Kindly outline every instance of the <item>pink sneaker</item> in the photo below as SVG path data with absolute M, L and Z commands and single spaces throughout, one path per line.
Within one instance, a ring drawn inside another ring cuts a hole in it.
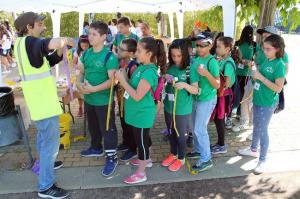
M 124 183 L 129 184 L 135 184 L 145 182 L 147 179 L 146 175 L 141 173 L 137 173 L 137 172 L 135 173 L 126 179 L 125 178 Z
M 140 162 L 140 160 L 139 159 L 135 159 L 131 161 L 130 160 L 130 164 L 134 166 L 139 166 Z M 149 161 L 146 166 L 147 168 L 151 168 L 153 165 L 152 161 L 150 158 Z

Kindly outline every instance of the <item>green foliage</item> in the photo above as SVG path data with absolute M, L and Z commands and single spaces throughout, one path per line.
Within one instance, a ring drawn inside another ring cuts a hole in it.
M 277 8 L 280 12 L 281 16 L 283 20 L 283 26 L 286 27 L 289 23 L 291 24 L 290 31 L 295 30 L 299 24 L 300 26 L 300 13 L 296 6 L 298 4 L 299 4 L 300 0 L 278 0 L 277 4 Z M 237 17 L 248 22 L 251 22 L 256 25 L 258 24 L 260 12 L 259 5 L 260 0 L 235 0 L 236 4 L 237 7 L 240 8 L 238 14 L 237 12 Z M 251 19 L 254 17 L 254 18 L 253 22 Z

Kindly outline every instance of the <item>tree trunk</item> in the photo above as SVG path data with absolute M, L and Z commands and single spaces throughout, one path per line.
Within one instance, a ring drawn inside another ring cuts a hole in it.
M 259 0 L 260 16 L 259 21 L 258 28 L 263 28 L 267 26 L 271 26 L 274 25 L 275 11 L 276 13 L 277 4 L 278 0 Z M 259 37 L 259 41 L 261 40 Z

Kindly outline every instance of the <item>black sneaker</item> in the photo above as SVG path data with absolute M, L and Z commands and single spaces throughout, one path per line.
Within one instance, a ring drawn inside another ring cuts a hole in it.
M 186 141 L 187 147 L 192 148 L 193 148 L 194 144 L 193 143 L 193 137 L 192 133 L 188 133 L 188 136 Z
M 186 158 L 193 159 L 199 159 L 200 157 L 200 153 L 196 152 L 190 152 L 186 154 Z
M 62 199 L 65 198 L 70 194 L 67 191 L 58 187 L 54 184 L 53 185 L 53 186 L 49 188 L 49 189 L 38 193 L 38 196 L 41 198 L 58 199 Z
M 137 152 L 132 152 L 134 151 L 127 150 L 124 154 L 120 159 L 122 161 L 128 161 L 132 159 L 137 157 Z
M 117 151 L 127 151 L 128 150 L 128 146 L 124 145 L 126 144 L 121 144 L 117 147 Z
M 61 161 L 56 161 L 54 164 L 54 170 L 61 169 L 59 168 L 63 167 L 63 162 Z

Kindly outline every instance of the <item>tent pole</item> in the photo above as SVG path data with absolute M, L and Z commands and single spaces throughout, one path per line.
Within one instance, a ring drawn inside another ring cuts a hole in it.
M 224 32 L 224 36 L 229 36 L 233 38 L 234 38 L 235 34 L 236 16 L 236 11 L 235 0 L 224 0 L 220 3 L 222 4 L 223 12 L 223 16 Z
M 60 35 L 60 25 L 61 13 L 55 10 L 53 10 L 52 14 L 51 12 L 51 16 L 53 27 L 53 37 L 56 38 L 54 37 L 59 37 Z M 57 63 L 55 66 L 56 76 L 57 79 L 59 76 L 59 66 Z
M 83 30 L 84 16 L 86 15 L 82 12 L 79 12 L 79 38 L 81 34 L 82 34 Z
M 171 12 L 169 13 L 168 14 L 169 22 L 170 26 L 171 38 L 172 42 L 174 39 L 174 32 L 175 34 L 174 29 L 174 20 L 173 13 Z
M 179 10 L 176 14 L 177 20 L 178 30 L 179 38 L 183 38 L 183 19 L 184 15 L 182 10 Z

